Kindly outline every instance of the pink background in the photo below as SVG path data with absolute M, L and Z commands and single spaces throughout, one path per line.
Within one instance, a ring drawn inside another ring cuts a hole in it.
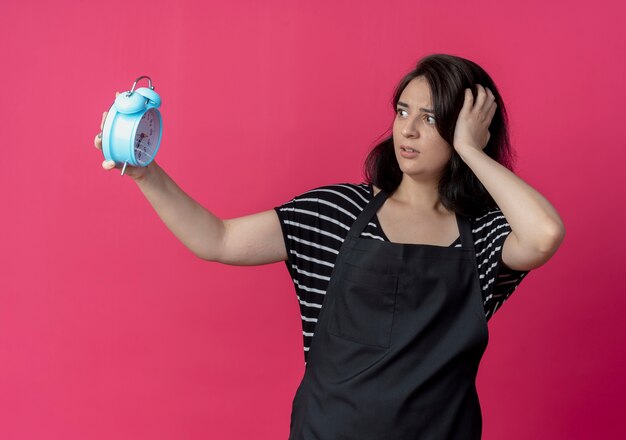
M 0 439 L 287 439 L 292 399 L 304 370 L 299 310 L 291 280 L 283 263 L 254 267 L 235 267 L 200 261 L 169 232 L 130 179 L 101 169 L 102 155 L 92 146 L 103 112 L 110 107 L 116 91 L 128 90 L 137 76 L 149 74 L 163 99 L 164 135 L 158 161 L 186 192 L 223 219 L 270 209 L 313 187 L 338 182 L 360 182 L 363 157 L 391 124 L 390 99 L 396 82 L 425 54 L 440 52 L 464 56 L 482 65 L 495 79 L 510 113 L 512 140 L 519 156 L 517 174 L 548 198 L 561 214 L 568 232 L 561 249 L 547 265 L 533 271 L 490 322 L 490 341 L 477 378 L 486 439 L 555 439 L 624 438 L 626 352 L 624 266 L 624 173 L 625 11 L 621 1 L 448 1 L 251 1 L 38 1 L 1 0 L 0 7 L 0 139 L 2 214 L 0 218 Z

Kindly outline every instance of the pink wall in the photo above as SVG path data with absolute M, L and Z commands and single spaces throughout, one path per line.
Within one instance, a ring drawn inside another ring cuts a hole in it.
M 435 51 L 460 55 L 478 62 L 492 75 L 501 90 L 511 116 L 512 138 L 518 153 L 518 174 L 555 204 L 568 229 L 564 244 L 549 264 L 531 273 L 490 323 L 490 342 L 478 378 L 486 439 L 562 439 L 615 438 L 626 436 L 623 420 L 626 369 L 623 266 L 625 198 L 623 181 L 626 144 L 623 139 L 626 66 L 623 1 L 436 2 L 316 1 L 109 1 L 105 2 L 1 0 L 0 7 L 0 133 L 2 214 L 0 218 L 0 439 L 275 439 L 288 437 L 291 402 L 304 369 L 299 311 L 291 281 L 283 263 L 256 267 L 227 266 L 199 261 L 167 230 L 131 180 L 101 169 L 102 156 L 92 145 L 103 111 L 108 109 L 116 91 L 128 90 L 137 76 L 149 74 L 163 98 L 164 140 L 157 161 L 189 194 L 224 219 L 272 208 L 317 185 L 360 180 L 361 160 L 391 122 L 390 98 L 396 82 L 421 57 Z

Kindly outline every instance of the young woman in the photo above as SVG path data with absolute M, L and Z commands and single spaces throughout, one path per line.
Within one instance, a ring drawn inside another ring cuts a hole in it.
M 540 194 L 513 173 L 505 107 L 492 79 L 480 66 L 464 58 L 442 54 L 427 55 L 399 82 L 392 102 L 395 113 L 391 135 L 372 150 L 365 163 L 366 182 L 325 185 L 309 191 L 274 209 L 235 219 L 221 220 L 186 195 L 154 161 L 146 168 L 127 168 L 126 173 L 131 176 L 170 230 L 199 258 L 234 265 L 256 265 L 285 261 L 295 287 L 301 308 L 306 370 L 293 402 L 290 439 L 480 439 L 483 422 L 474 379 L 488 340 L 487 322 L 529 271 L 546 263 L 560 246 L 566 230 L 555 208 Z M 110 170 L 117 165 L 104 161 L 103 167 Z M 95 146 L 101 148 L 100 138 L 96 135 Z

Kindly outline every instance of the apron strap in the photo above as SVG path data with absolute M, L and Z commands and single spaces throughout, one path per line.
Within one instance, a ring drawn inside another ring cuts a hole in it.
M 388 193 L 381 189 L 377 195 L 368 203 L 364 209 L 357 218 L 350 230 L 348 235 L 353 238 L 359 238 L 362 232 L 365 228 L 370 220 L 371 220 L 387 198 L 388 197 Z
M 455 213 L 460 233 L 462 248 L 466 250 L 472 250 L 472 254 L 474 251 L 474 243 L 471 225 L 469 218 L 465 216 Z

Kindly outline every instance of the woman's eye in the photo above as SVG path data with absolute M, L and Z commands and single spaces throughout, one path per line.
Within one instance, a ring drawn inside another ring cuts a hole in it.
M 406 110 L 401 109 L 397 109 L 397 113 L 401 115 L 402 116 L 401 114 L 402 112 L 407 113 Z
M 429 117 L 432 121 L 431 125 L 434 125 L 436 122 L 434 117 L 429 115 L 426 116 L 427 121 Z

